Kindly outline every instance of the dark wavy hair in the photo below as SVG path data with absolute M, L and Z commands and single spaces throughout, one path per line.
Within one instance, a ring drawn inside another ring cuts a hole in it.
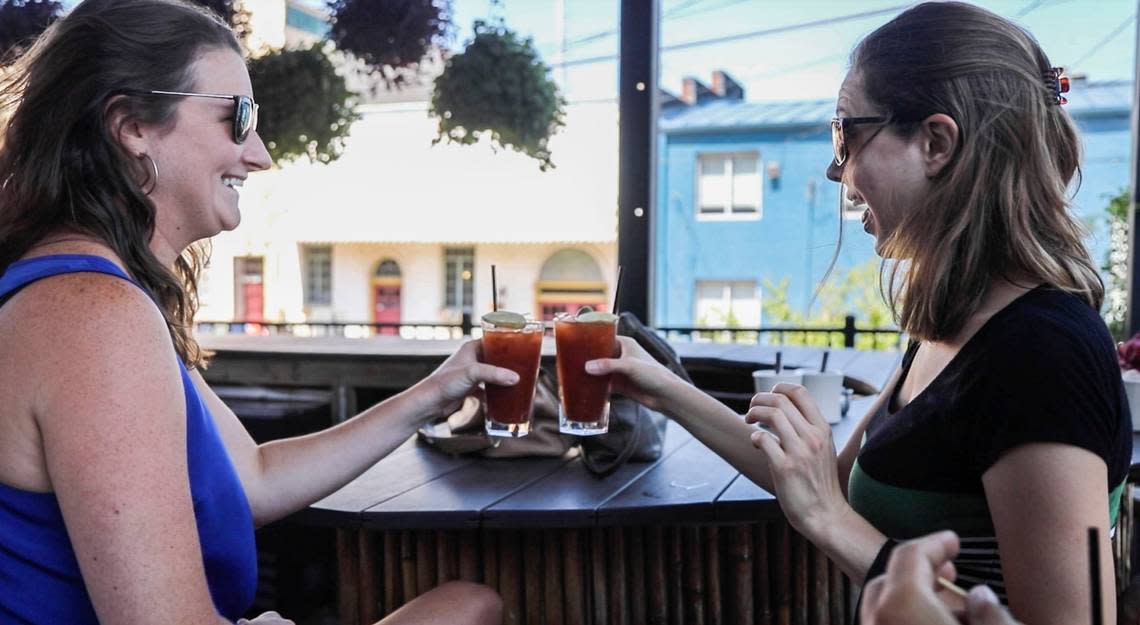
M 131 92 L 145 90 L 194 91 L 193 65 L 202 53 L 215 49 L 242 50 L 230 28 L 213 13 L 179 0 L 86 0 L 51 26 L 15 64 L 0 71 L 0 119 L 5 119 L 0 153 L 0 273 L 53 230 L 64 228 L 104 241 L 123 260 L 131 276 L 148 292 L 163 313 L 178 355 L 187 366 L 204 366 L 205 356 L 192 335 L 192 321 L 197 308 L 197 279 L 206 255 L 203 249 L 193 245 L 177 259 L 173 270 L 162 265 L 148 247 L 154 232 L 156 207 L 146 194 L 154 182 L 150 164 L 125 151 L 108 122 L 116 116 L 167 129 L 175 125 L 177 99 L 139 97 Z
M 1074 124 L 1043 79 L 1051 63 L 1032 35 L 1015 24 L 987 10 L 961 2 L 927 2 L 908 9 L 864 39 L 852 54 L 852 70 L 860 75 L 869 100 L 889 111 L 892 131 L 906 138 L 918 130 L 920 121 L 937 112 L 949 115 L 959 126 L 960 144 L 950 163 L 932 181 L 932 192 L 920 205 L 912 207 L 884 245 L 884 258 L 898 259 L 890 273 L 888 299 L 902 328 L 915 339 L 941 340 L 954 335 L 977 309 L 994 279 L 1026 276 L 1078 295 L 1094 308 L 1100 308 L 1104 287 L 1083 241 L 1085 229 L 1069 210 L 1068 186 L 1079 176 L 1080 144 Z

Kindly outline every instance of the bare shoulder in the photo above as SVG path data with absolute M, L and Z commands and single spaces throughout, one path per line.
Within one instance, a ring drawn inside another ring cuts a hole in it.
M 19 332 L 13 334 L 28 348 L 35 348 L 29 355 L 59 352 L 70 353 L 105 350 L 109 353 L 121 352 L 129 348 L 172 346 L 160 311 L 143 290 L 127 280 L 101 273 L 83 272 L 62 275 L 44 279 L 27 286 L 7 303 L 0 314 L 0 321 L 18 324 Z
M 62 400 L 94 399 L 98 396 L 134 390 L 163 378 L 168 383 L 178 381 L 177 358 L 162 314 L 144 291 L 132 283 L 114 276 L 86 272 L 61 275 L 44 279 L 30 285 L 16 295 L 0 311 L 0 335 L 16 337 L 12 346 L 27 385 L 24 390 L 38 416 L 50 414 L 49 404 Z

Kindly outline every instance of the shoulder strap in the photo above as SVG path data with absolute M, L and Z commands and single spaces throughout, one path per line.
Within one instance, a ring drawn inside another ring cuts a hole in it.
M 109 274 L 135 283 L 132 279 L 116 265 L 107 259 L 98 256 L 65 254 L 37 257 L 12 263 L 0 278 L 0 306 L 21 289 L 34 282 L 45 278 L 68 273 L 89 272 Z

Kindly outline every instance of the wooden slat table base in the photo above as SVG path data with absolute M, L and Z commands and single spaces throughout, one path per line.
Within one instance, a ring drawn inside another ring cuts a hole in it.
M 407 530 L 342 532 L 339 544 L 341 560 L 341 622 L 368 625 L 435 586 L 455 577 L 488 584 L 500 593 L 505 603 L 504 623 L 525 625 L 618 625 L 641 622 L 657 625 L 691 625 L 719 623 L 738 625 L 785 623 L 792 625 L 844 625 L 854 620 L 849 601 L 854 587 L 826 557 L 781 520 L 748 524 L 660 526 L 621 526 L 586 529 L 508 530 Z

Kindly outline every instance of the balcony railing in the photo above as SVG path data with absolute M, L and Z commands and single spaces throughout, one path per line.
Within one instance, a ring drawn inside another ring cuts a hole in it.
M 863 328 L 856 325 L 855 317 L 848 315 L 842 327 L 772 326 L 732 328 L 715 328 L 696 326 L 664 326 L 657 329 L 666 339 L 686 341 L 755 344 L 796 345 L 869 349 L 901 349 L 905 337 L 898 328 Z M 460 323 L 422 322 L 378 323 L 370 322 L 299 322 L 233 321 L 200 321 L 196 325 L 199 334 L 233 334 L 363 338 L 389 335 L 411 340 L 447 340 L 471 336 L 474 326 L 470 314 L 464 314 Z
M 794 345 L 870 349 L 902 349 L 905 334 L 899 328 L 866 328 L 857 326 L 855 316 L 846 315 L 843 327 L 769 326 L 729 328 L 692 327 L 678 326 L 663 326 L 656 329 L 670 340 L 685 340 L 709 342 L 726 342 L 748 344 Z

